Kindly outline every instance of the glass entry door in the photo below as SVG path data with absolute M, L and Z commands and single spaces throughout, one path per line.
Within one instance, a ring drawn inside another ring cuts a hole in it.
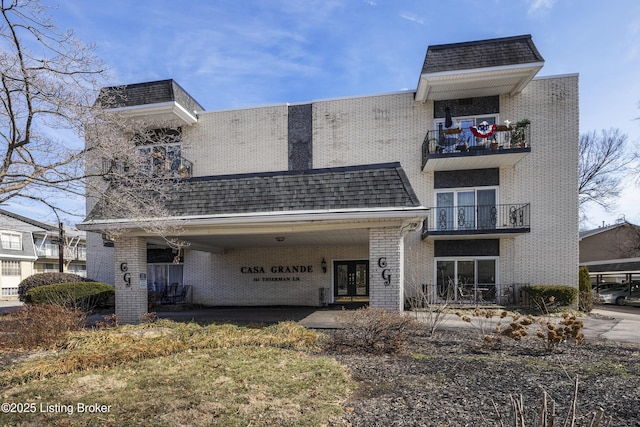
M 360 261 L 334 261 L 334 302 L 367 302 L 369 298 L 368 269 L 369 263 L 367 259 Z

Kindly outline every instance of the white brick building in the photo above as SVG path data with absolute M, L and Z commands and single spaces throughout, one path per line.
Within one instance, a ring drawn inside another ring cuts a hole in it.
M 146 310 L 146 290 L 164 288 L 174 283 L 191 288 L 193 302 L 208 305 L 314 305 L 344 301 L 368 301 L 370 305 L 402 310 L 406 296 L 418 287 L 440 297 L 465 302 L 508 303 L 514 286 L 521 283 L 577 285 L 578 247 L 578 75 L 535 77 L 545 62 L 528 35 L 429 47 L 415 91 L 233 110 L 207 112 L 172 80 L 121 86 L 128 98 L 118 107 L 123 113 L 166 118 L 166 126 L 180 129 L 180 143 L 171 150 L 190 161 L 185 196 L 167 204 L 174 218 L 186 220 L 181 238 L 191 243 L 176 265 L 171 254 L 155 247 L 153 237 L 134 232 L 115 241 L 115 247 L 105 247 L 99 231 L 108 230 L 111 221 L 126 222 L 127 218 L 104 218 L 91 213 L 81 227 L 88 232 L 88 277 L 116 284 L 117 310 L 127 321 L 136 321 Z

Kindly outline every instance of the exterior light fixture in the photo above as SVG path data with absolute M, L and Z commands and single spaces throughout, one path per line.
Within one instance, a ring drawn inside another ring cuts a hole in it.
M 324 274 L 325 273 L 327 272 L 327 263 L 323 256 L 321 263 L 321 268 Z

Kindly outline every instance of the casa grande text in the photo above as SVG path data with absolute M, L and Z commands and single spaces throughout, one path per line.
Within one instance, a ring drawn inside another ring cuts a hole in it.
M 244 266 L 239 269 L 242 274 L 265 274 L 268 272 L 275 274 L 298 273 L 313 273 L 313 266 L 309 265 L 295 265 L 293 266 L 271 266 L 268 270 L 261 266 Z

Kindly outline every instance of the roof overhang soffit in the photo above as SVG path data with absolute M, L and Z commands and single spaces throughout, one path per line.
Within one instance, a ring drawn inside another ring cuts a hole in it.
M 536 75 L 543 66 L 543 62 L 512 66 L 496 67 L 488 68 L 427 73 L 422 74 L 419 81 L 415 99 L 419 102 L 476 97 L 507 94 L 512 96 L 522 91 L 526 86 Z
M 185 234 L 199 233 L 203 230 L 216 230 L 220 233 L 255 232 L 260 229 L 271 230 L 284 227 L 284 229 L 316 229 L 323 228 L 332 229 L 343 226 L 350 228 L 367 228 L 377 223 L 384 222 L 391 222 L 398 225 L 420 223 L 427 215 L 427 209 L 422 206 L 412 208 L 397 208 L 364 210 L 326 211 L 301 211 L 281 213 L 263 213 L 166 218 L 151 218 L 132 221 L 127 219 L 119 220 L 87 221 L 79 224 L 78 228 L 86 231 L 127 230 L 140 230 L 140 223 L 152 221 L 159 225 L 176 226 L 181 228 Z
M 178 120 L 181 124 L 186 125 L 194 124 L 199 120 L 195 111 L 191 112 L 186 110 L 182 105 L 175 101 L 166 102 L 125 107 L 113 108 L 110 111 L 129 117 L 142 118 L 140 117 L 148 118 L 152 120 L 163 121 Z

